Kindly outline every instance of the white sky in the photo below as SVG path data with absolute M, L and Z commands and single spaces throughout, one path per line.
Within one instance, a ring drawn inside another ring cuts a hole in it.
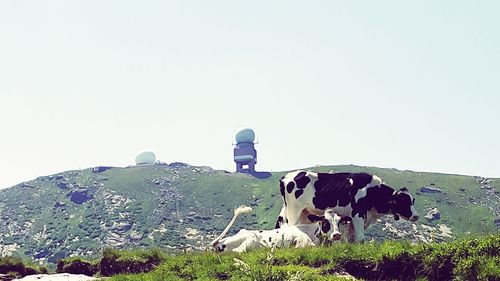
M 0 189 L 41 176 L 68 170 L 103 165 L 125 166 L 131 164 L 138 149 L 150 148 L 166 163 L 177 161 L 233 171 L 231 138 L 238 127 L 253 127 L 259 137 L 257 170 L 280 171 L 317 165 L 352 164 L 415 170 L 500 177 L 500 1 L 156 1 L 0 1 L 0 156 Z

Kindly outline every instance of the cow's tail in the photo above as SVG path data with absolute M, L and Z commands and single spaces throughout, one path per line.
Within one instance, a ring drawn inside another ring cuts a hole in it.
M 252 211 L 252 208 L 248 206 L 243 205 L 235 209 L 234 214 L 231 220 L 224 230 L 223 231 L 216 239 L 212 241 L 211 245 L 213 246 L 216 244 L 226 235 L 230 228 L 234 223 L 238 215 L 245 213 L 248 213 Z

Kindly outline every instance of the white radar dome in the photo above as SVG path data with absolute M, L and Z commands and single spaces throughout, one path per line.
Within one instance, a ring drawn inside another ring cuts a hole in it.
M 135 161 L 136 165 L 150 165 L 155 164 L 156 160 L 156 156 L 155 153 L 149 150 L 141 150 L 136 154 Z
M 255 139 L 255 135 L 254 131 L 250 128 L 242 128 L 238 129 L 235 135 L 236 144 L 237 143 L 253 143 Z

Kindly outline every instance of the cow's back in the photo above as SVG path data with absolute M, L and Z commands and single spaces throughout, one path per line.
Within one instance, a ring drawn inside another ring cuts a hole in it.
M 313 203 L 317 209 L 323 210 L 329 207 L 344 207 L 351 203 L 359 190 L 371 183 L 374 176 L 366 173 L 317 173 L 317 179 L 314 184 L 315 195 L 313 199 Z
M 287 211 L 295 212 L 302 210 L 306 212 L 321 215 L 326 208 L 334 208 L 339 209 L 346 208 L 345 212 L 341 212 L 344 216 L 352 210 L 350 204 L 354 202 L 357 195 L 362 189 L 368 185 L 374 185 L 382 183 L 379 177 L 364 173 L 318 173 L 302 171 L 297 171 L 286 174 L 280 181 L 280 191 L 283 197 Z

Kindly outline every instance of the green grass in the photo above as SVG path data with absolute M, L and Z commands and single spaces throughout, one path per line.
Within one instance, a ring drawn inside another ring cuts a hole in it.
M 499 280 L 500 276 L 500 234 L 481 237 L 471 237 L 444 244 L 424 244 L 412 245 L 406 242 L 387 241 L 382 243 L 350 244 L 336 244 L 329 247 L 321 247 L 298 249 L 257 250 L 242 254 L 190 253 L 170 256 L 151 272 L 138 274 L 123 274 L 114 276 L 109 280 L 300 280 L 343 280 L 337 274 L 345 271 L 359 279 L 373 280 Z

